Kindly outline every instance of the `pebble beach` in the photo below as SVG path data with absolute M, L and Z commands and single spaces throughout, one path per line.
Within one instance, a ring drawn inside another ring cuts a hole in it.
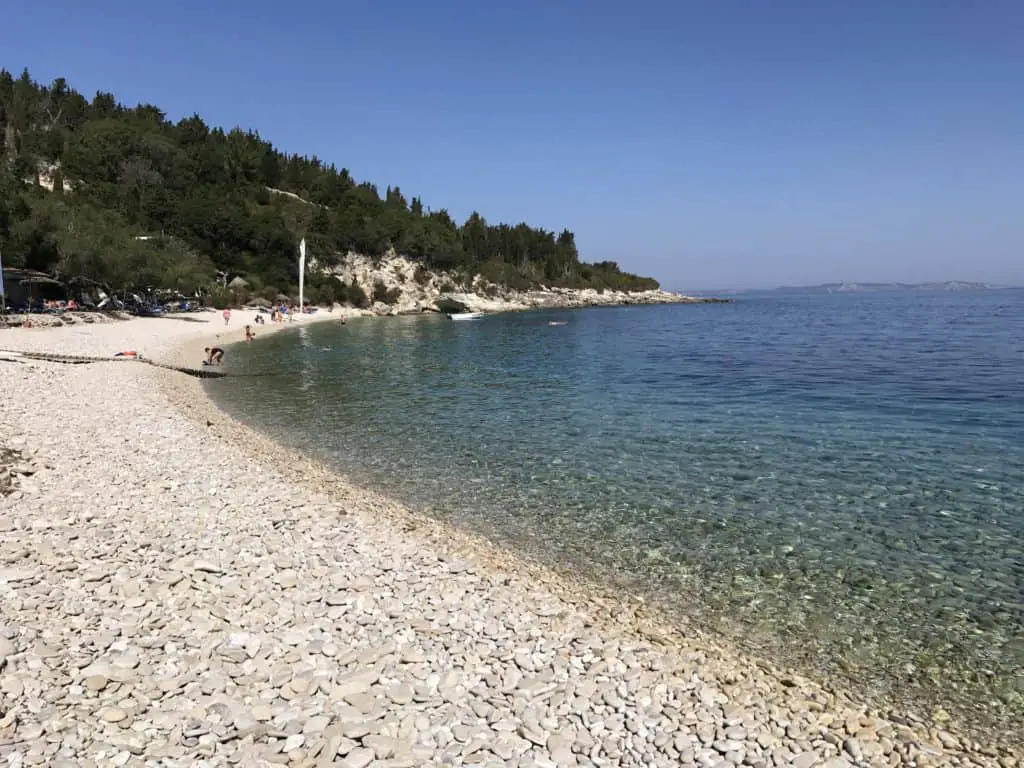
M 46 328 L 0 329 L 0 350 L 108 357 L 112 361 L 72 366 L 27 358 L 0 362 L 0 765 L 93 766 L 557 766 L 730 766 L 851 768 L 855 766 L 1020 766 L 1020 734 L 967 734 L 939 713 L 892 712 L 739 653 L 689 627 L 666 626 L 639 604 L 543 568 L 410 511 L 253 432 L 214 408 L 193 376 L 111 357 L 126 348 L 159 362 L 198 367 L 204 346 L 240 341 L 246 319 L 239 313 L 227 329 L 215 313 L 188 318 L 147 318 Z M 323 312 L 302 322 L 339 320 Z M 281 329 L 257 326 L 257 336 Z

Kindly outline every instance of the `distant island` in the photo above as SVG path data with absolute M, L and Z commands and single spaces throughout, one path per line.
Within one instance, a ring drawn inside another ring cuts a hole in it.
M 907 291 L 922 292 L 989 291 L 1010 289 L 1014 286 L 965 281 L 946 281 L 942 282 L 908 283 L 896 282 L 891 283 L 879 282 L 837 282 L 803 286 L 782 286 L 774 288 L 750 289 L 727 289 L 715 291 L 689 291 L 691 295 L 698 296 L 711 294 L 720 295 L 779 294 L 798 294 L 862 293 Z
M 118 292 L 168 289 L 187 295 L 200 294 L 213 303 L 294 300 L 298 293 L 297 251 L 300 238 L 306 238 L 310 255 L 304 298 L 314 303 L 341 303 L 364 308 L 377 304 L 395 305 L 403 290 L 383 278 L 370 284 L 353 281 L 354 257 L 380 262 L 400 258 L 413 265 L 410 280 L 421 285 L 434 284 L 440 292 L 509 290 L 517 292 L 568 290 L 579 292 L 660 294 L 657 280 L 624 272 L 614 261 L 581 262 L 572 230 L 550 231 L 525 224 L 491 224 L 475 211 L 461 225 L 443 208 L 433 209 L 394 186 L 379 188 L 322 159 L 283 153 L 253 130 L 210 126 L 197 114 L 173 122 L 155 105 L 123 106 L 112 93 L 98 92 L 89 100 L 60 78 L 48 85 L 35 82 L 26 69 L 19 77 L 0 69 L 0 247 L 5 267 L 32 271 L 38 285 L 99 286 Z
M 779 292 L 796 293 L 833 293 L 911 291 L 965 291 L 994 290 L 1006 287 L 979 282 L 955 281 L 943 282 L 905 283 L 892 283 L 870 282 L 857 283 L 851 282 L 827 283 L 810 286 L 785 286 L 774 289 Z

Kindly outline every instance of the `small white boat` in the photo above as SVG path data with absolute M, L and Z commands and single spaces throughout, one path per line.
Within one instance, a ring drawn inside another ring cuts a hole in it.
M 448 314 L 447 317 L 451 320 L 465 320 L 478 319 L 484 316 L 484 313 L 480 312 L 469 312 L 465 313 L 460 313 Z
M 548 324 L 550 326 L 563 326 L 567 325 L 567 321 L 549 321 Z

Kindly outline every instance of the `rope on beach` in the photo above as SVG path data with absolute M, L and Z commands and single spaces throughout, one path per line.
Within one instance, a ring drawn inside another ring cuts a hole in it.
M 157 367 L 184 373 L 199 378 L 222 378 L 227 376 L 226 372 L 201 369 L 188 368 L 161 363 L 146 359 L 139 360 L 151 365 Z
M 55 354 L 55 353 L 10 351 L 0 350 L 2 352 L 24 358 L 66 364 L 84 364 L 100 362 L 142 362 L 156 367 L 179 372 L 199 378 L 221 378 L 227 376 L 225 372 L 197 369 L 171 365 L 140 357 L 99 357 Z

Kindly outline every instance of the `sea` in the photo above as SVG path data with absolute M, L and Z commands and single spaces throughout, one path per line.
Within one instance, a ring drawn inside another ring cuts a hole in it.
M 449 523 L 619 593 L 641 598 L 668 621 L 714 633 L 735 646 L 883 703 L 987 728 L 1024 728 L 1024 290 L 742 296 L 732 303 L 535 311 L 457 322 L 435 315 L 312 324 L 229 349 L 227 370 L 243 374 L 206 383 L 218 406 L 279 441 L 325 460 L 353 481 Z

